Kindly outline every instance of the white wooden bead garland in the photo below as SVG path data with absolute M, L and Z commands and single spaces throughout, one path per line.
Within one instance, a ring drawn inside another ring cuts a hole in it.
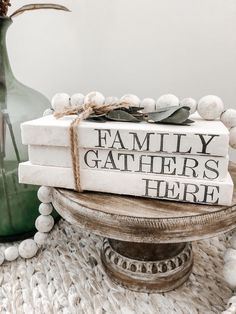
M 160 109 L 169 107 L 178 106 L 179 106 L 180 102 L 178 98 L 174 95 L 170 94 L 165 94 L 167 95 L 163 95 L 157 100 L 156 104 L 156 108 L 157 110 Z
M 221 99 L 217 96 L 212 95 L 208 95 L 200 99 L 198 103 L 197 109 L 199 114 L 203 119 L 208 120 L 214 120 L 219 118 L 223 112 L 224 110 L 224 105 Z
M 35 233 L 34 237 L 34 241 L 40 246 L 45 244 L 47 239 L 48 234 L 46 233 L 38 232 L 36 233 Z
M 54 110 L 50 108 L 48 109 L 47 109 L 44 111 L 43 116 L 45 116 L 52 115 L 54 111 Z
M 39 209 L 40 216 L 36 219 L 35 223 L 36 229 L 39 231 L 34 235 L 34 239 L 28 239 L 24 240 L 17 246 L 11 246 L 5 249 L 5 251 L 0 250 L 0 265 L 3 265 L 4 260 L 8 261 L 12 261 L 16 260 L 19 256 L 25 259 L 31 258 L 37 254 L 39 247 L 43 245 L 46 241 L 49 231 L 51 231 L 54 225 L 54 218 L 50 215 L 54 209 L 51 204 L 52 196 L 52 188 L 50 187 L 43 186 L 39 188 L 37 195 L 41 203 Z M 49 115 L 58 110 L 58 111 L 63 110 L 64 107 L 70 105 L 71 99 L 69 95 L 62 93 L 64 94 L 57 94 L 53 97 L 52 102 L 52 108 L 45 110 L 43 116 Z M 72 101 L 78 105 L 78 99 L 84 96 L 81 94 L 75 94 Z
M 191 98 L 185 98 L 181 100 L 180 103 L 181 106 L 188 106 L 190 109 L 190 113 L 193 114 L 197 109 L 197 101 L 195 99 Z
M 3 253 L 0 249 L 0 265 L 3 265 L 4 260 L 8 261 L 12 261 L 16 260 L 19 256 L 25 259 L 31 258 L 37 254 L 39 247 L 45 244 L 49 233 L 52 229 L 54 225 L 54 219 L 51 215 L 53 208 L 51 204 L 51 188 L 43 186 L 38 189 L 38 199 L 42 202 L 39 207 L 39 213 L 41 214 L 36 220 L 35 225 L 38 232 L 34 234 L 34 239 L 28 239 L 24 240 L 20 243 L 18 247 L 16 246 L 9 246 Z
M 208 95 L 201 98 L 198 102 L 194 99 L 189 97 L 185 98 L 180 101 L 175 95 L 171 94 L 162 95 L 156 101 L 152 98 L 146 98 L 141 101 L 136 95 L 130 94 L 123 95 L 120 100 L 127 102 L 134 106 L 140 107 L 144 107 L 143 111 L 144 113 L 174 106 L 188 106 L 192 115 L 196 110 L 203 119 L 210 120 L 221 119 L 222 123 L 230 130 L 230 141 L 229 143 L 232 148 L 236 149 L 236 110 L 232 109 L 224 110 L 224 105 L 222 100 L 218 96 L 212 95 Z M 105 98 L 99 91 L 89 92 L 86 96 L 80 93 L 75 94 L 70 97 L 68 94 L 63 93 L 55 95 L 52 99 L 52 108 L 45 110 L 44 115 L 48 115 L 53 114 L 54 111 L 63 110 L 67 106 L 81 105 L 93 102 L 99 105 L 116 103 L 119 99 L 116 97 L 112 96 Z
M 73 106 L 81 106 L 83 105 L 85 96 L 83 94 L 79 93 L 72 95 L 70 99 L 70 105 Z
M 11 246 L 7 248 L 4 253 L 5 259 L 7 261 L 13 261 L 17 259 L 19 255 L 18 248 L 14 246 Z
M 235 231 L 232 236 L 230 243 L 232 247 L 227 249 L 224 256 L 224 261 L 225 263 L 223 272 L 224 274 L 225 281 L 229 284 L 231 288 L 236 288 L 236 231 Z
M 152 98 L 144 98 L 141 103 L 141 107 L 144 107 L 143 112 L 152 112 L 156 110 L 156 101 Z
M 234 127 L 230 129 L 229 142 L 230 146 L 234 149 L 236 149 L 236 127 Z
M 106 96 L 105 103 L 105 104 L 109 105 L 115 103 L 119 101 L 119 98 L 114 96 L 108 96 L 107 98 Z
M 52 99 L 52 103 L 51 101 L 52 108 L 56 111 L 62 111 L 65 106 L 69 106 L 70 104 L 70 96 L 68 94 L 64 93 L 60 93 L 56 94 Z
M 134 106 L 139 107 L 140 107 L 140 105 L 141 101 L 140 101 L 139 97 L 135 96 L 137 95 L 130 94 L 126 94 L 128 95 L 125 95 L 121 97 L 121 101 L 127 102 Z
M 19 246 L 19 254 L 21 257 L 26 259 L 31 258 L 36 255 L 37 251 L 38 251 L 38 247 L 36 242 L 32 239 L 28 239 L 26 240 L 21 242 Z
M 232 127 L 236 127 L 236 110 L 232 109 L 227 109 L 227 110 L 223 112 L 221 116 L 221 120 L 225 126 L 229 129 L 234 128 Z
M 93 103 L 97 104 L 98 105 L 103 105 L 105 102 L 105 98 L 100 92 L 94 91 L 92 92 L 91 92 L 85 96 L 84 100 L 84 104 Z
M 51 203 L 51 188 L 45 186 L 41 186 L 43 187 L 40 187 L 37 194 L 38 198 L 41 201 L 39 202 L 46 203 Z
M 35 225 L 36 229 L 40 232 L 45 233 L 49 232 L 53 228 L 54 222 L 54 221 L 53 217 L 49 215 L 49 216 L 40 215 L 36 220 Z

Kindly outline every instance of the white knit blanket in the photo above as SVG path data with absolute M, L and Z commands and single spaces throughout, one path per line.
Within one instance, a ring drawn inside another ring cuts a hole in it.
M 162 294 L 152 294 L 138 293 L 127 290 L 113 284 L 105 274 L 100 261 L 100 249 L 102 242 L 101 238 L 92 234 L 83 233 L 77 228 L 61 220 L 49 236 L 47 244 L 39 252 L 35 258 L 26 261 L 21 259 L 0 266 L 0 313 L 17 314 L 23 313 L 32 314 L 46 314 L 55 313 L 72 314 L 77 313 L 98 314 L 102 313 L 121 314 L 154 314 L 158 313 L 165 314 L 180 313 L 193 314 L 198 313 L 202 314 L 219 313 L 225 309 L 228 299 L 232 296 L 232 292 L 224 281 L 222 274 L 223 258 L 227 243 L 226 235 L 209 240 L 196 242 L 193 246 L 194 250 L 195 263 L 189 280 L 181 287 L 174 291 Z M 4 246 L 0 244 L 0 248 Z

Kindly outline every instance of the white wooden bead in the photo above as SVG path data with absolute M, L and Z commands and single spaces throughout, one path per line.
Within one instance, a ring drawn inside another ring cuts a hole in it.
M 122 96 L 120 100 L 124 102 L 126 102 L 131 105 L 135 107 L 140 107 L 141 102 L 139 98 L 140 97 L 135 96 L 137 95 L 129 94 L 125 94 L 127 95 Z
M 232 109 L 227 109 L 227 110 L 223 112 L 220 118 L 223 124 L 229 129 L 236 126 L 236 110 Z
M 212 95 L 208 95 L 200 99 L 197 108 L 197 110 L 199 114 L 203 119 L 210 120 L 214 120 L 219 118 L 224 110 L 224 105 L 222 100 L 217 96 Z
M 105 102 L 105 98 L 100 92 L 94 91 L 92 92 L 91 92 L 85 96 L 84 100 L 84 104 L 94 103 L 98 105 L 103 105 Z
M 106 97 L 105 102 L 105 104 L 113 104 L 118 102 L 119 101 L 118 97 L 112 96 L 108 96 L 110 97 Z
M 236 149 L 236 127 L 234 127 L 230 129 L 229 136 L 229 143 L 232 148 Z
M 235 249 L 236 252 L 236 233 L 234 232 L 230 240 L 231 247 L 234 249 Z
M 0 252 L 0 265 L 2 265 L 4 261 L 4 254 L 1 250 Z
M 49 203 L 41 203 L 39 206 L 39 213 L 42 215 L 46 216 L 51 214 L 53 210 L 53 206 Z
M 51 231 L 52 227 L 53 229 L 54 224 L 54 220 L 52 216 L 45 216 L 41 215 L 36 219 L 35 224 L 36 229 L 40 232 L 46 233 L 50 231 Z
M 236 306 L 234 305 L 231 306 L 231 307 L 221 313 L 222 314 L 236 314 Z
M 50 203 L 52 199 L 52 188 L 44 186 L 41 186 L 38 191 L 37 195 L 39 200 L 43 203 Z
M 85 96 L 84 95 L 80 93 L 75 93 L 77 94 L 72 95 L 70 99 L 70 102 L 71 106 L 81 106 L 83 105 Z
M 12 247 L 8 247 L 5 251 L 4 253 L 5 255 L 5 259 L 8 261 L 13 261 L 17 259 L 19 255 L 18 248 L 15 246 L 10 246 Z
M 51 109 L 49 108 L 45 110 L 43 114 L 43 116 L 46 116 L 51 115 L 55 112 Z
M 159 109 L 171 107 L 175 106 L 179 106 L 180 101 L 179 100 L 175 95 L 169 94 L 165 94 L 167 95 L 163 95 L 157 100 L 156 104 L 156 108 L 157 110 Z
M 228 306 L 230 306 L 232 304 L 236 305 L 236 296 L 232 296 L 229 300 L 228 302 Z
M 154 99 L 152 98 L 144 98 L 141 103 L 141 107 L 143 107 L 145 108 L 141 111 L 145 113 L 149 112 L 152 112 L 156 110 L 156 103 Z
M 230 260 L 225 264 L 223 269 L 223 273 L 225 280 L 232 288 L 236 287 L 236 261 L 234 260 Z
M 236 262 L 236 250 L 232 248 L 228 248 L 225 253 L 224 258 L 224 262 L 226 263 L 231 260 L 235 260 Z
M 36 243 L 33 239 L 27 239 L 23 241 L 22 241 L 19 246 L 19 254 L 21 257 L 26 259 L 31 258 L 36 255 L 37 251 L 38 251 L 38 247 Z
M 53 96 L 51 103 L 53 109 L 57 112 L 63 111 L 65 107 L 70 105 L 70 96 L 68 94 L 64 93 L 58 93 Z
M 186 106 L 190 108 L 190 114 L 193 114 L 197 109 L 197 101 L 195 99 L 191 98 L 185 98 L 180 101 L 180 106 Z
M 38 233 L 35 233 L 34 237 L 34 241 L 40 246 L 46 243 L 47 237 L 48 237 L 48 233 L 36 232 Z

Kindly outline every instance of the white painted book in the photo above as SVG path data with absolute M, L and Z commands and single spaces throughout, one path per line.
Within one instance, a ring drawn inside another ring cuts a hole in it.
M 227 177 L 229 160 L 228 156 L 225 157 L 197 155 L 155 153 L 131 151 L 87 148 L 80 148 L 79 151 L 80 169 L 122 172 L 124 173 L 145 174 L 172 176 L 187 178 L 202 179 L 214 181 L 216 180 L 221 181 Z M 51 166 L 68 168 L 72 168 L 71 152 L 69 147 L 49 146 L 29 145 L 28 149 L 29 153 L 29 160 L 32 164 L 44 166 Z
M 187 179 L 164 176 L 158 177 L 154 175 L 146 174 L 141 175 L 132 173 L 111 172 L 95 170 L 81 169 L 80 174 L 80 183 L 83 190 L 113 193 L 125 195 L 129 195 L 159 199 L 163 199 L 175 201 L 198 203 L 220 205 L 231 205 L 233 190 L 233 183 L 229 173 L 223 182 L 211 182 L 204 180 Z M 24 183 L 38 185 L 42 185 L 65 188 L 74 189 L 74 179 L 73 172 L 71 168 L 44 166 L 34 165 L 29 162 L 19 164 L 19 179 L 20 183 Z
M 83 190 L 104 192 L 197 203 L 211 204 L 230 205 L 233 192 L 233 184 L 228 171 L 228 159 L 229 133 L 226 127 L 219 121 L 207 121 L 197 118 L 192 126 L 143 123 L 106 122 L 102 123 L 83 121 L 78 125 L 80 174 L 80 183 Z M 76 116 L 69 116 L 57 119 L 52 116 L 47 116 L 36 120 L 26 122 L 21 125 L 22 135 L 22 143 L 29 146 L 29 162 L 21 164 L 19 168 L 19 178 L 21 183 L 25 183 L 75 189 L 71 158 L 69 128 Z
M 78 129 L 80 147 L 85 148 L 108 149 L 114 149 L 126 151 L 146 151 L 150 153 L 181 154 L 219 156 L 228 156 L 229 138 L 229 133 L 226 127 L 219 121 L 206 121 L 196 117 L 194 124 L 190 125 L 172 125 L 147 123 L 109 122 L 100 123 L 89 121 L 83 121 L 79 124 Z M 67 116 L 57 120 L 52 114 L 38 119 L 26 122 L 21 125 L 22 139 L 23 144 L 28 145 L 56 146 L 63 147 L 69 147 L 69 126 L 76 116 Z

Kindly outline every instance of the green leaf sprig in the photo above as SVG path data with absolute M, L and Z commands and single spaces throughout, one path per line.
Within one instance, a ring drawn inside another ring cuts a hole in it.
M 190 108 L 186 106 L 176 106 L 167 108 L 163 108 L 158 110 L 154 112 L 147 113 L 143 113 L 142 110 L 144 108 L 136 107 L 132 107 L 132 106 L 128 108 L 121 108 L 113 110 L 106 114 L 97 115 L 93 115 L 89 116 L 88 120 L 94 120 L 98 122 L 112 121 L 125 122 L 140 122 L 145 121 L 149 123 L 160 123 L 164 124 L 185 125 L 189 125 L 195 121 L 189 119 L 190 113 Z

